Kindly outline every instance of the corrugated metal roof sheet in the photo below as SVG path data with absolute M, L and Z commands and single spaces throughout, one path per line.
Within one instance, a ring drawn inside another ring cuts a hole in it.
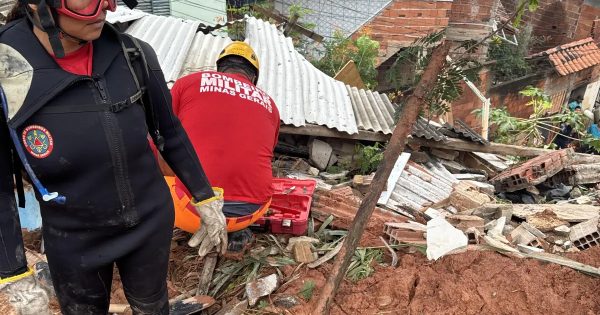
M 353 135 L 358 132 L 357 124 L 349 94 L 344 84 L 333 79 L 317 69 L 299 53 L 295 49 L 291 39 L 286 37 L 277 30 L 275 26 L 267 22 L 252 17 L 247 20 L 246 35 L 246 40 L 254 49 L 260 61 L 260 76 L 258 85 L 273 98 L 278 107 L 282 121 L 287 125 L 302 126 L 308 123 L 327 126 Z
M 418 211 L 427 204 L 439 202 L 449 197 L 452 192 L 452 187 L 454 183 L 458 182 L 440 163 L 437 159 L 433 159 L 423 165 L 409 161 L 401 174 L 397 175 L 396 184 L 386 205 L 392 209 L 402 208 L 406 208 Z
M 127 33 L 147 42 L 153 47 L 156 52 L 167 82 L 174 82 L 180 75 L 184 62 L 187 57 L 198 28 L 199 22 L 184 20 L 178 18 L 149 15 L 135 22 L 127 29 Z
M 471 141 L 480 143 L 484 145 L 489 145 L 489 141 L 488 141 L 482 137 L 472 129 L 464 122 L 458 119 L 454 119 L 454 126 L 447 123 L 443 126 L 442 132 L 447 135 L 452 137 L 465 139 Z
M 447 138 L 437 127 L 431 124 L 431 122 L 421 117 L 419 117 L 415 123 L 412 130 L 412 135 L 417 137 L 424 138 L 430 140 L 446 142 Z
M 386 95 L 376 92 L 349 87 L 319 71 L 295 49 L 290 38 L 286 38 L 272 24 L 253 18 L 248 18 L 246 40 L 255 50 L 260 61 L 260 75 L 258 86 L 270 95 L 276 102 L 283 122 L 288 125 L 303 126 L 308 123 L 322 125 L 355 135 L 359 129 L 391 134 L 394 126 L 394 107 Z M 194 22 L 150 15 L 134 23 L 126 32 L 150 43 L 156 51 L 167 81 L 172 82 L 181 76 L 200 70 L 214 70 L 217 56 L 224 46 L 231 42 L 230 38 L 204 34 L 200 32 L 194 34 L 198 24 Z
M 194 39 L 188 55 L 184 63 L 181 75 L 182 76 L 199 71 L 216 70 L 216 61 L 219 54 L 225 46 L 233 41 L 228 37 L 223 37 L 199 32 Z
M 576 41 L 556 47 L 534 55 L 532 57 L 544 56 L 548 57 L 558 73 L 564 76 L 573 73 L 578 72 L 584 69 L 600 64 L 600 50 L 599 48 L 591 37 Z
M 346 87 L 351 98 L 352 105 L 356 119 L 358 128 L 364 130 L 379 132 L 386 134 L 391 134 L 394 127 L 394 114 L 395 110 L 387 95 L 368 90 L 360 89 L 347 85 Z
M 117 23 L 123 23 L 128 22 L 135 21 L 143 17 L 148 15 L 148 13 L 136 9 L 132 10 L 127 7 L 123 5 L 124 6 L 118 5 L 115 12 L 107 11 L 106 21 L 112 24 Z

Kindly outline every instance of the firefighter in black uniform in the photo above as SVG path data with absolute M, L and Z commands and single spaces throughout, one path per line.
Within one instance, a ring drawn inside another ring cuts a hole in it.
M 115 0 L 21 0 L 12 14 L 12 21 L 0 29 L 0 80 L 3 102 L 0 123 L 0 294 L 7 294 L 18 314 L 45 314 L 47 298 L 32 277 L 25 258 L 14 191 L 23 166 L 37 188 L 36 195 L 41 207 L 45 247 L 53 283 L 63 314 L 106 314 L 109 306 L 113 268 L 116 263 L 129 302 L 135 314 L 169 314 L 166 281 L 174 216 L 172 200 L 147 140 L 148 133 L 152 136 L 166 160 L 193 195 L 205 232 L 201 245 L 224 251 L 227 245 L 225 219 L 222 213 L 222 192 L 211 188 L 188 138 L 171 108 L 171 98 L 155 53 L 149 45 L 126 36 L 104 22 L 106 11 L 116 9 Z M 77 75 L 64 70 L 55 61 L 90 41 L 93 45 L 92 75 Z

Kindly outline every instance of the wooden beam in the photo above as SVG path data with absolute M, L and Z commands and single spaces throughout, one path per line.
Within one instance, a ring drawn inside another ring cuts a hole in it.
M 265 9 L 258 5 L 252 5 L 252 9 L 273 19 L 279 23 L 290 23 L 289 19 L 281 14 L 275 13 Z M 303 35 L 316 41 L 320 43 L 324 40 L 324 37 L 302 26 L 292 23 L 293 25 L 291 28 L 297 31 Z
M 494 143 L 490 143 L 490 145 L 482 145 L 482 144 L 449 137 L 447 142 L 437 142 L 420 138 L 411 137 L 409 140 L 409 144 L 432 148 L 453 150 L 467 152 L 476 152 L 489 153 L 507 156 L 535 157 L 555 151 L 555 150 L 546 149 Z M 600 156 L 580 153 L 575 153 L 576 164 L 587 163 L 599 163 L 600 159 Z
M 381 194 L 387 184 L 387 180 L 391 173 L 396 161 L 406 146 L 412 127 L 418 118 L 419 112 L 423 106 L 426 95 L 446 64 L 446 57 L 450 49 L 450 42 L 446 42 L 433 49 L 431 59 L 424 71 L 414 93 L 408 99 L 402 110 L 399 121 L 394 130 L 389 143 L 384 152 L 384 157 L 376 172 L 368 193 L 361 203 L 341 249 L 334 262 L 331 271 L 314 304 L 311 314 L 328 314 L 338 288 L 347 271 L 356 248 Z
M 381 142 L 385 142 L 389 140 L 391 135 L 386 135 L 382 133 L 369 131 L 361 131 L 360 129 L 358 134 L 349 134 L 345 132 L 341 132 L 324 126 L 308 124 L 306 126 L 298 127 L 287 125 L 281 125 L 280 129 L 280 133 L 313 136 L 357 140 Z

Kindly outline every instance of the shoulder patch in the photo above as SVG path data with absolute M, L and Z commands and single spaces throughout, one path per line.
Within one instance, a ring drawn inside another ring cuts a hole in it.
M 50 132 L 45 128 L 41 126 L 37 125 L 31 125 L 23 129 L 22 135 L 22 140 L 23 144 L 28 152 L 33 156 L 40 159 L 48 157 L 52 153 L 54 145 L 54 140 Z

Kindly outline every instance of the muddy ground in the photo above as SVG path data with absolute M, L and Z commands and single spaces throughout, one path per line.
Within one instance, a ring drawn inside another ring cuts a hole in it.
M 507 257 L 493 251 L 469 251 L 464 253 L 444 257 L 435 262 L 430 262 L 421 253 L 399 254 L 399 264 L 396 269 L 379 265 L 375 266 L 376 272 L 370 277 L 357 283 L 343 282 L 331 311 L 331 315 L 354 314 L 554 314 L 585 315 L 600 314 L 600 280 L 565 267 L 533 260 Z M 299 277 L 264 300 L 270 303 L 282 297 L 293 296 L 302 304 L 290 309 L 269 309 L 281 314 L 308 315 L 327 276 L 332 274 L 331 262 L 316 269 L 301 268 Z M 186 236 L 175 236 L 169 278 L 169 294 L 173 297 L 194 287 L 197 282 L 197 270 L 202 265 L 193 255 L 193 250 L 180 245 Z M 600 247 L 594 247 L 583 252 L 567 254 L 568 258 L 600 268 Z M 117 275 L 113 287 L 112 303 L 126 303 Z M 310 300 L 305 300 L 300 293 L 309 281 L 315 282 L 315 289 Z M 0 294 L 0 314 L 11 314 L 6 301 Z M 294 274 L 295 266 L 282 267 L 283 274 L 291 279 Z M 53 301 L 54 314 L 59 314 L 56 302 Z M 259 314 L 269 314 L 263 310 Z
M 356 283 L 344 282 L 337 295 L 331 314 L 534 314 L 600 314 L 600 300 L 597 295 L 600 290 L 600 279 L 591 277 L 565 267 L 529 259 L 510 258 L 491 251 L 471 251 L 442 258 L 435 262 L 430 262 L 420 253 L 401 255 L 398 268 L 376 267 L 376 273 L 371 277 Z M 304 281 L 314 281 L 316 285 L 314 296 L 318 295 L 326 276 L 332 273 L 326 266 L 318 270 L 309 270 L 296 284 L 277 294 L 294 294 L 302 289 Z M 570 254 L 569 258 L 600 268 L 600 247 L 595 247 L 584 252 Z M 311 314 L 311 301 L 290 310 L 291 314 Z

